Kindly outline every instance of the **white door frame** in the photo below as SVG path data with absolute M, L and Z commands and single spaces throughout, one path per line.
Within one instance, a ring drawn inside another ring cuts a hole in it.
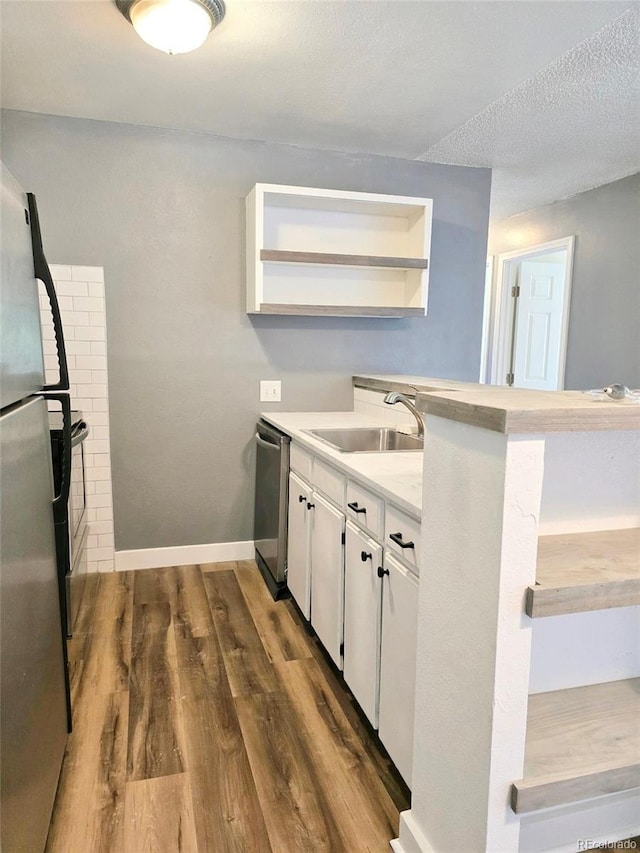
M 488 300 L 485 293 L 485 311 L 493 303 L 493 307 L 490 326 L 491 332 L 486 335 L 486 347 L 484 360 L 488 370 L 487 381 L 493 384 L 502 385 L 506 384 L 506 376 L 510 366 L 511 348 L 511 336 L 513 328 L 513 302 L 511 291 L 517 266 L 523 260 L 558 250 L 566 250 L 565 279 L 561 339 L 558 372 L 558 389 L 564 388 L 566 357 L 575 237 L 570 236 L 564 238 L 520 249 L 499 255 L 497 259 L 497 272 L 493 300 Z
M 491 350 L 491 332 L 492 310 L 493 284 L 495 265 L 495 257 L 492 255 L 487 258 L 485 281 L 485 287 L 483 307 L 483 317 L 479 377 L 479 382 L 484 384 L 489 381 L 488 361 Z

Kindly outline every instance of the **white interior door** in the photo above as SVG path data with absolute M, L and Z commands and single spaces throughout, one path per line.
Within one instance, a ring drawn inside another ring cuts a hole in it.
M 522 260 L 519 266 L 518 277 L 519 290 L 514 327 L 513 362 L 513 383 L 516 387 L 545 390 L 557 390 L 560 386 L 561 351 L 564 316 L 565 263 L 532 260 Z

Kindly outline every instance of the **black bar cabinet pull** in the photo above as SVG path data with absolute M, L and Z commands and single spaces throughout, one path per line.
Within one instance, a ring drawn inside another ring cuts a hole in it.
M 408 542 L 404 542 L 402 537 L 402 533 L 393 533 L 389 535 L 389 538 L 403 549 L 412 548 L 410 549 L 415 549 L 415 545 L 413 541 Z
M 366 508 L 362 507 L 359 507 L 358 503 L 356 502 L 352 502 L 347 504 L 347 506 L 355 512 L 359 514 L 362 513 L 366 513 Z
M 369 559 L 372 559 L 372 554 L 367 552 L 363 550 L 361 553 L 361 558 L 362 562 L 366 562 L 368 558 Z

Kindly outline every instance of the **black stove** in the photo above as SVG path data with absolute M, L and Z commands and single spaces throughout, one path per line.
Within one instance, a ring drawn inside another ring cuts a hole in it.
M 83 564 L 86 552 L 87 518 L 84 454 L 83 442 L 89 432 L 89 428 L 84 420 L 82 411 L 71 410 L 71 469 L 69 499 L 64 517 L 55 522 L 56 550 L 63 628 L 68 638 L 72 633 L 79 599 L 79 595 L 74 595 L 74 589 L 84 573 Z M 64 446 L 62 411 L 49 412 L 49 417 L 54 486 L 56 493 L 60 490 Z

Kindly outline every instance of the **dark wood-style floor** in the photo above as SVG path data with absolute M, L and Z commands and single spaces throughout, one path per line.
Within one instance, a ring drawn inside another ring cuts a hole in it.
M 291 601 L 273 603 L 253 562 L 238 562 L 87 576 L 74 636 L 69 645 L 75 730 L 69 738 L 46 853 L 265 853 L 389 851 L 388 842 L 398 834 L 398 810 L 409 807 L 405 795 L 355 710 L 351 699 L 306 631 Z

